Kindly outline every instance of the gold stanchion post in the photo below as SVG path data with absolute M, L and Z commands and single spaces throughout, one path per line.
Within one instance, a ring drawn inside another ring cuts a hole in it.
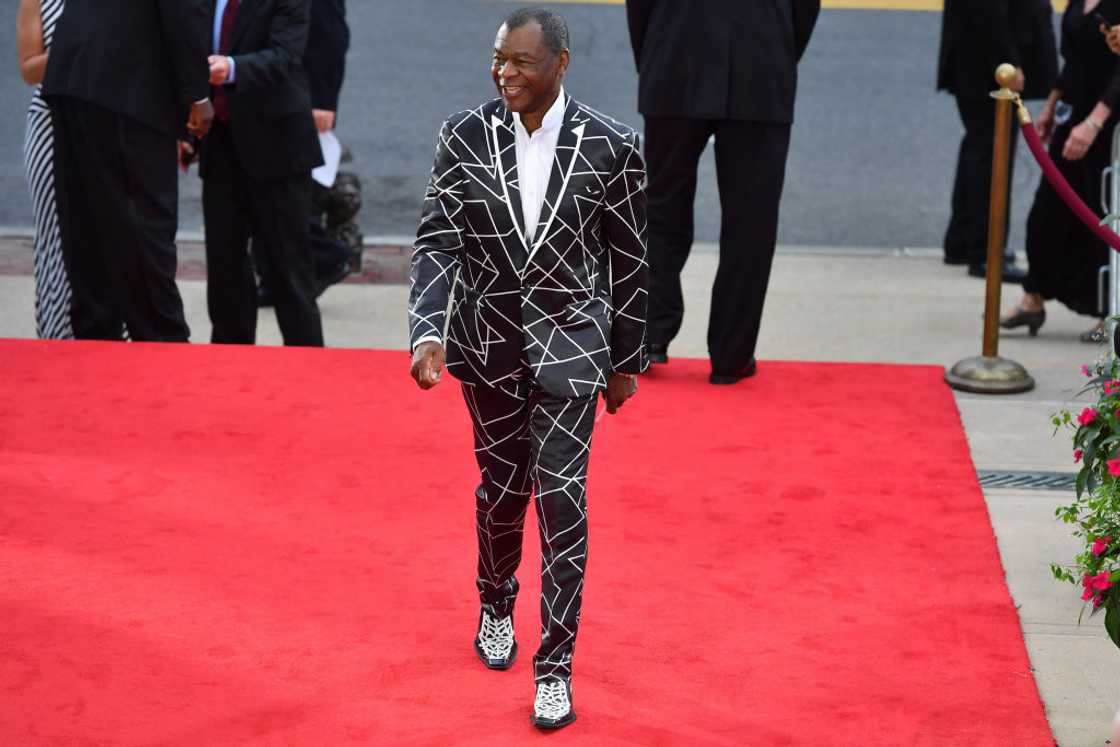
M 1030 391 L 1036 384 L 1024 367 L 1014 361 L 999 357 L 999 320 L 1005 226 L 1008 202 L 1008 182 L 1012 103 L 1017 98 L 1011 87 L 1017 75 L 1017 70 L 1013 65 L 1003 64 L 996 70 L 995 78 L 1001 89 L 991 94 L 996 101 L 996 114 L 987 257 L 987 279 L 982 355 L 961 360 L 946 372 L 945 379 L 952 388 L 963 391 L 988 394 L 1010 394 Z

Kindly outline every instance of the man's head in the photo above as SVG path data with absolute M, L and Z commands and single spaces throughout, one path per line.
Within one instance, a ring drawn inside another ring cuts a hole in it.
M 553 11 L 541 8 L 528 8 L 512 12 L 499 29 L 495 40 L 492 62 L 492 75 L 500 94 L 510 110 L 523 114 L 543 116 L 558 94 L 570 59 L 568 27 L 563 17 Z

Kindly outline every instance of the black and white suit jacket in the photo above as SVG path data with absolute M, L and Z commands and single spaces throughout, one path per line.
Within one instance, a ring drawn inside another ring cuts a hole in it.
M 450 117 L 442 127 L 412 258 L 409 322 L 413 348 L 424 339 L 445 340 L 448 372 L 466 383 L 494 386 L 515 378 L 527 367 L 543 390 L 561 397 L 584 397 L 603 390 L 611 373 L 641 373 L 648 365 L 645 349 L 647 291 L 645 170 L 635 131 L 568 98 L 536 237 L 527 243 L 519 190 L 514 117 L 500 99 Z

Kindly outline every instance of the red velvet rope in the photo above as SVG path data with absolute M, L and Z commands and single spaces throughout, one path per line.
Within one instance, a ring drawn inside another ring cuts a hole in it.
M 1120 236 L 1107 226 L 1100 223 L 1100 219 L 1083 201 L 1060 172 L 1050 157 L 1032 123 L 1022 123 L 1021 128 L 1026 142 L 1048 181 L 1062 199 L 1085 225 L 1114 250 L 1120 251 Z M 1120 178 L 1120 175 L 1113 174 L 1113 178 Z

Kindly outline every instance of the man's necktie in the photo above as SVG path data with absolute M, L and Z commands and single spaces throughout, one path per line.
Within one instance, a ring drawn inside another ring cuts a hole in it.
M 231 44 L 231 38 L 240 4 L 239 0 L 228 0 L 222 16 L 217 54 L 222 55 L 227 55 Z M 228 123 L 230 117 L 229 100 L 224 86 L 216 86 L 213 97 L 213 104 L 216 118 L 223 123 Z

